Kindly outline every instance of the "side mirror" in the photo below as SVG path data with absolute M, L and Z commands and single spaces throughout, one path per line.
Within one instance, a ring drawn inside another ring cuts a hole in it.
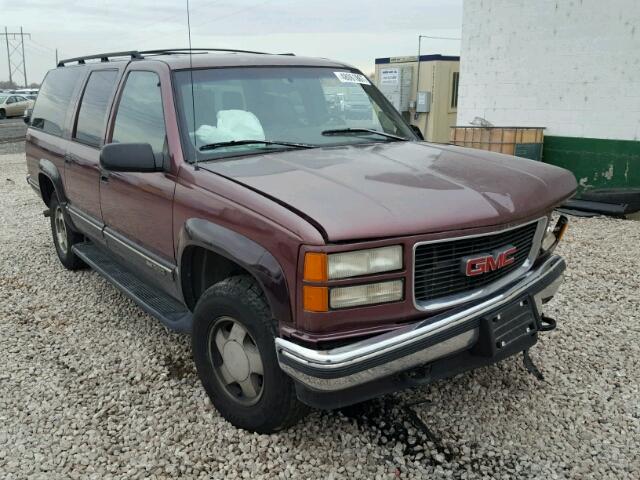
M 28 108 L 27 110 L 26 108 L 23 116 L 23 120 L 25 124 L 29 125 L 31 121 L 32 112 L 32 108 Z
M 158 166 L 151 145 L 146 143 L 111 143 L 103 146 L 100 155 L 100 163 L 103 168 L 110 171 L 131 172 L 154 172 L 163 170 L 162 164 Z
M 416 134 L 420 140 L 424 140 L 424 137 L 421 131 L 418 126 L 414 125 L 410 125 L 411 128 L 415 135 Z

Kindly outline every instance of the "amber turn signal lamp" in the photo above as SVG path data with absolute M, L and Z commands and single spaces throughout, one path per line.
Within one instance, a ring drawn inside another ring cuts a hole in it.
M 303 305 L 305 311 L 318 312 L 324 312 L 328 311 L 328 287 L 303 286 Z
M 305 254 L 304 269 L 304 280 L 312 282 L 323 282 L 327 280 L 327 255 L 324 253 L 309 252 Z

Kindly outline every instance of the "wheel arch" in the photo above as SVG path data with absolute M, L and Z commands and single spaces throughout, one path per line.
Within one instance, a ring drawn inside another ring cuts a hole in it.
M 38 183 L 41 195 L 43 202 L 48 206 L 54 191 L 55 191 L 55 187 L 53 183 L 50 178 L 41 171 L 38 175 Z
M 60 202 L 64 203 L 68 202 L 65 194 L 62 177 L 58 169 L 54 163 L 46 159 L 42 159 L 39 161 L 38 174 L 38 181 L 42 198 L 45 204 L 48 205 L 54 190 L 59 198 Z
M 250 239 L 236 232 L 203 219 L 192 218 L 186 221 L 179 235 L 179 280 L 183 298 L 189 308 L 193 309 L 200 295 L 212 284 L 236 274 L 248 274 L 256 280 L 264 292 L 273 316 L 278 322 L 291 323 L 292 317 L 288 286 L 284 272 L 278 261 L 262 246 Z

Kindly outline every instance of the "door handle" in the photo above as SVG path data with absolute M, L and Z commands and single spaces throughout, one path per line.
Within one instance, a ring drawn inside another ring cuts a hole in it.
M 79 157 L 72 153 L 66 153 L 64 156 L 65 163 L 71 164 L 72 163 L 78 163 Z

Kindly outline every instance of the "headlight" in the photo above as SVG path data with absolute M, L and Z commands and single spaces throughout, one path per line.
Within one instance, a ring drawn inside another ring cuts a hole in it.
M 306 253 L 304 262 L 304 280 L 314 282 L 323 282 L 329 280 L 333 280 L 398 270 L 403 269 L 403 249 L 401 245 L 384 247 L 329 254 L 312 252 Z
M 567 216 L 561 215 L 556 219 L 553 214 L 549 221 L 541 246 L 541 254 L 550 253 L 557 245 L 564 235 L 568 227 L 568 221 Z
M 332 280 L 397 270 L 401 269 L 403 265 L 402 252 L 402 246 L 397 245 L 385 247 L 332 254 L 328 254 L 328 279 Z
M 403 269 L 403 247 L 399 245 L 328 254 L 321 252 L 306 252 L 304 259 L 303 280 L 317 285 L 303 285 L 303 307 L 305 311 L 316 312 L 327 312 L 329 308 L 336 309 L 397 301 L 403 299 L 403 287 L 404 283 L 402 279 L 359 285 L 331 287 L 326 285 L 326 281 L 365 276 L 378 273 L 397 271 Z
M 373 304 L 377 304 L 397 301 L 403 299 L 403 280 L 396 280 L 392 281 L 353 286 L 333 288 L 330 291 L 330 308 L 336 309 L 352 307 Z

